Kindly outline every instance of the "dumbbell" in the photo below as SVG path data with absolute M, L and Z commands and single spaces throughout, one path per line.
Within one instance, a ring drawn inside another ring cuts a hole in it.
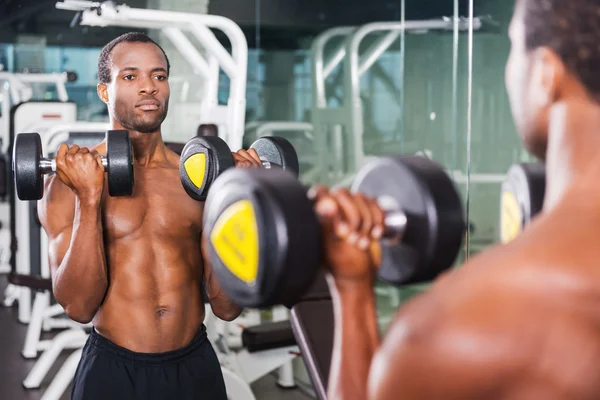
M 207 136 L 205 137 L 195 137 L 186 143 L 182 151 L 180 159 L 180 178 L 183 186 L 189 196 L 199 201 L 204 201 L 214 180 L 226 170 L 235 166 L 234 158 L 229 147 L 225 141 L 217 136 Z M 290 172 L 297 178 L 299 171 L 299 163 L 297 154 L 292 144 L 284 138 L 278 137 L 264 137 L 255 141 L 250 147 L 256 151 L 266 169 L 278 168 Z
M 13 151 L 13 161 L 12 165 L 17 193 L 20 200 L 40 200 L 43 196 L 43 175 L 56 171 L 56 160 L 42 157 L 42 148 L 40 135 L 36 133 L 18 133 L 15 139 Z M 132 194 L 134 181 L 133 150 L 128 130 L 109 130 L 106 134 L 106 156 L 101 156 L 102 163 L 108 175 L 108 188 L 110 196 L 128 196 Z
M 323 252 L 320 225 L 305 187 L 298 180 L 283 172 L 258 169 L 231 169 L 226 171 L 214 182 L 205 204 L 202 227 L 208 236 L 208 253 L 222 288 L 233 301 L 243 307 L 258 308 L 280 304 L 291 306 L 297 302 L 312 283 L 323 260 Z M 424 157 L 411 156 L 407 157 L 384 157 L 371 161 L 359 171 L 350 190 L 376 199 L 385 214 L 386 233 L 380 242 L 382 262 L 378 270 L 379 278 L 392 284 L 401 285 L 430 281 L 452 266 L 459 252 L 466 228 L 461 201 L 452 181 L 440 165 Z
M 218 126 L 214 124 L 200 124 L 197 130 L 197 135 L 195 135 L 201 137 L 212 136 L 218 136 Z
M 502 185 L 501 191 L 500 210 L 500 239 L 502 243 L 508 243 L 518 236 L 522 231 L 542 209 L 544 200 L 545 188 L 545 181 L 546 175 L 544 163 L 522 163 L 514 165 L 510 168 Z

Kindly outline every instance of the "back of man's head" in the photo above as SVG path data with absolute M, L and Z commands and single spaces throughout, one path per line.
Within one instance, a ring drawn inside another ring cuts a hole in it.
M 165 57 L 167 65 L 167 74 L 170 74 L 170 65 L 169 60 L 165 52 L 161 46 L 144 33 L 138 32 L 128 32 L 114 39 L 106 45 L 102 49 L 98 59 L 98 82 L 107 84 L 111 82 L 111 55 L 114 48 L 121 43 L 151 43 L 157 46 L 161 50 Z
M 569 72 L 578 78 L 587 90 L 596 100 L 600 102 L 600 0 L 519 0 L 518 5 L 521 9 L 525 34 L 525 46 L 528 51 L 541 47 L 547 47 L 553 50 L 562 60 Z

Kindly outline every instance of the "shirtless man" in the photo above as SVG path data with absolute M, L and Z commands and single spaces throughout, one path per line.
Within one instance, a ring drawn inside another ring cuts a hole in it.
M 330 193 L 322 188 L 316 191 L 316 208 L 323 220 L 335 317 L 335 338 L 328 390 L 330 400 L 445 399 L 597 399 L 600 395 L 600 253 L 598 245 L 600 230 L 600 75 L 600 3 L 596 0 L 517 0 L 510 31 L 512 47 L 506 70 L 506 84 L 517 128 L 527 150 L 547 163 L 547 182 L 543 213 L 515 240 L 475 256 L 464 266 L 437 279 L 428 291 L 403 305 L 382 343 L 377 329 L 373 277 L 378 261 L 376 241 L 382 231 L 382 214 L 372 201 L 342 191 Z
M 203 323 L 205 311 L 201 289 L 203 283 L 214 314 L 225 321 L 234 320 L 242 310 L 225 296 L 201 253 L 201 227 L 203 204 L 193 200 L 185 193 L 179 178 L 179 157 L 164 145 L 161 134 L 161 125 L 167 114 L 170 90 L 168 80 L 170 66 L 165 52 L 145 34 L 129 33 L 116 38 L 102 50 L 98 65 L 98 95 L 108 107 L 112 129 L 125 129 L 129 131 L 134 151 L 135 184 L 132 197 L 109 197 L 105 175 L 99 156 L 106 153 L 105 141 L 92 149 L 61 145 L 56 154 L 57 173 L 45 180 L 46 194 L 38 206 L 40 220 L 49 238 L 49 253 L 54 296 L 73 320 L 83 323 L 93 322 L 93 329 L 84 350 L 72 387 L 72 399 L 226 399 L 225 387 L 218 359 L 207 338 Z M 234 154 L 237 166 L 262 167 L 257 154 L 241 150 Z

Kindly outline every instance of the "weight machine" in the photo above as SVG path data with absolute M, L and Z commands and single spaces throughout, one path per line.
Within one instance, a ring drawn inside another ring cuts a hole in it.
M 207 83 L 202 99 L 199 104 L 191 103 L 184 103 L 172 108 L 170 114 L 165 123 L 175 131 L 190 132 L 175 141 L 186 141 L 193 136 L 198 124 L 214 124 L 219 126 L 220 135 L 231 148 L 241 148 L 244 131 L 246 98 L 247 63 L 248 55 L 247 41 L 240 27 L 230 19 L 221 16 L 134 8 L 124 5 L 115 5 L 113 1 L 99 2 L 71 0 L 56 3 L 56 8 L 65 10 L 76 11 L 75 21 L 81 25 L 106 27 L 113 26 L 149 29 L 159 29 L 171 42 L 194 69 L 195 73 L 204 78 Z M 218 105 L 218 89 L 220 68 L 230 79 L 229 95 L 227 105 Z M 230 42 L 232 50 L 231 55 L 218 40 L 210 28 L 221 30 Z M 188 32 L 199 42 L 206 54 L 205 57 L 183 32 Z M 185 128 L 172 126 L 176 123 L 186 123 Z
M 47 257 L 40 256 L 48 253 L 45 233 L 37 221 L 36 202 L 21 201 L 17 200 L 13 185 L 11 184 L 10 216 L 12 237 L 11 242 L 12 255 L 11 260 L 11 272 L 9 276 L 9 282 L 17 287 L 13 292 L 18 302 L 18 320 L 22 323 L 32 323 L 31 288 L 46 290 L 47 285 L 37 281 L 31 276 L 38 273 L 37 269 L 39 264 L 39 273 L 42 279 L 50 279 L 50 273 Z M 15 122 L 15 131 L 36 131 L 41 133 L 42 149 L 55 148 L 69 138 L 70 132 L 79 132 L 81 136 L 87 136 L 86 146 L 91 137 L 96 144 L 104 139 L 104 133 L 108 127 L 107 123 L 68 122 L 63 124 L 55 124 L 39 123 L 35 125 L 30 125 L 26 123 L 27 116 L 31 115 L 29 110 L 34 110 L 42 106 L 47 107 L 48 103 L 40 103 L 31 102 L 23 103 L 17 110 Z M 30 325 L 25 347 L 22 352 L 25 357 L 34 356 L 37 349 L 34 338 L 40 334 L 31 334 L 31 330 L 39 332 L 38 320 Z M 42 292 L 37 292 L 34 309 L 36 313 L 45 311 L 50 299 Z M 40 241 L 40 249 L 33 245 L 36 239 Z
M 356 27 L 336 27 L 327 30 L 318 35 L 314 41 L 312 47 L 313 61 L 311 77 L 313 89 L 313 103 L 318 104 L 322 107 L 327 107 L 326 82 L 345 55 L 345 49 L 342 44 L 326 63 L 323 55 L 326 44 L 335 38 L 347 36 L 356 30 Z M 264 136 L 272 136 L 284 132 L 289 133 L 294 132 L 313 142 L 315 141 L 314 125 L 316 118 L 320 118 L 322 114 L 316 117 L 313 115 L 312 122 L 284 121 L 256 121 L 246 124 L 245 140 L 249 142 Z M 308 184 L 314 181 L 325 170 L 315 163 L 314 151 L 315 143 L 313 147 L 304 152 L 298 150 L 300 165 L 312 165 L 308 170 L 301 169 L 300 180 Z M 310 160 L 305 154 L 311 153 Z
M 54 125 L 71 124 L 76 121 L 76 104 L 71 102 L 63 102 L 29 101 L 20 103 L 10 108 L 3 102 L 2 106 L 10 109 L 9 114 L 5 117 L 9 124 L 9 128 L 2 141 L 2 154 L 10 155 L 14 136 L 14 132 L 23 132 L 33 130 L 42 131 L 48 129 Z M 32 267 L 28 257 L 29 241 L 28 225 L 30 216 L 27 211 L 21 210 L 26 221 L 17 222 L 17 213 L 23 204 L 16 202 L 12 193 L 14 189 L 12 182 L 12 174 L 8 168 L 5 172 L 6 188 L 9 199 L 8 221 L 10 225 L 10 237 L 1 242 L 2 254 L 10 255 L 8 262 L 0 267 L 0 273 L 28 273 Z M 31 311 L 31 293 L 29 289 L 12 284 L 9 278 L 9 284 L 5 291 L 4 306 L 11 306 L 15 300 L 19 300 L 18 315 L 18 320 L 23 323 L 28 323 Z M 16 240 L 18 228 L 28 235 L 20 241 Z M 8 89 L 5 85 L 4 92 L 6 93 Z M 7 166 L 11 165 L 7 161 Z M 22 218 L 20 213 L 18 218 Z
M 468 21 L 464 19 L 442 18 L 443 19 L 397 22 L 377 22 L 358 27 L 342 27 L 323 32 L 313 43 L 313 53 L 312 57 L 314 90 L 312 117 L 314 131 L 321 133 L 315 136 L 315 149 L 318 155 L 317 162 L 318 176 L 323 183 L 345 185 L 354 176 L 354 172 L 368 161 L 365 156 L 363 147 L 364 121 L 363 105 L 360 96 L 360 79 L 386 50 L 399 38 L 403 38 L 406 33 L 425 33 L 432 30 L 453 31 L 462 31 L 468 29 Z M 344 100 L 341 107 L 333 107 L 328 104 L 325 87 L 325 81 L 339 64 L 343 64 Z M 330 58 L 326 59 L 324 55 L 326 45 L 333 37 L 345 37 L 343 43 L 337 47 Z M 376 33 L 384 33 L 361 54 L 360 47 L 365 38 Z M 477 17 L 474 22 L 474 29 L 480 29 L 484 22 Z
M 74 72 L 68 71 L 61 73 L 13 73 L 5 71 L 0 71 L 0 151 L 2 182 L 1 192 L 7 194 L 11 174 L 7 170 L 7 155 L 11 145 L 10 132 L 13 125 L 22 126 L 23 122 L 32 123 L 41 122 L 48 125 L 61 122 L 74 121 L 76 117 L 76 107 L 74 103 L 70 103 L 66 89 L 66 83 L 77 81 L 77 76 Z M 32 102 L 34 91 L 32 86 L 38 84 L 51 84 L 55 86 L 59 101 L 43 102 Z M 4 230 L 0 230 L 3 236 L 0 240 L 0 273 L 10 273 L 10 259 L 11 250 L 9 244 L 10 240 Z M 18 289 L 10 284 L 6 291 L 5 305 L 11 305 L 18 293 Z M 25 114 L 20 106 L 25 103 L 29 104 Z
M 68 71 L 61 73 L 49 73 L 45 74 L 29 73 L 13 73 L 4 71 L 0 71 L 0 82 L 2 89 L 0 96 L 0 152 L 6 153 L 10 145 L 9 138 L 11 108 L 21 103 L 28 102 L 33 99 L 33 90 L 32 85 L 37 84 L 51 84 L 55 85 L 59 102 L 68 102 L 69 98 L 66 89 L 66 83 L 77 81 L 77 76 L 74 72 Z

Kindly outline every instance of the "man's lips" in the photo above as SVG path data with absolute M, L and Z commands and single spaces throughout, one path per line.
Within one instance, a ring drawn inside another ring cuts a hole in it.
M 160 107 L 158 105 L 152 104 L 148 104 L 146 105 L 142 105 L 137 107 L 143 110 L 156 110 Z
M 155 101 L 142 101 L 135 106 L 143 110 L 156 110 L 160 107 L 160 103 L 159 103 Z

